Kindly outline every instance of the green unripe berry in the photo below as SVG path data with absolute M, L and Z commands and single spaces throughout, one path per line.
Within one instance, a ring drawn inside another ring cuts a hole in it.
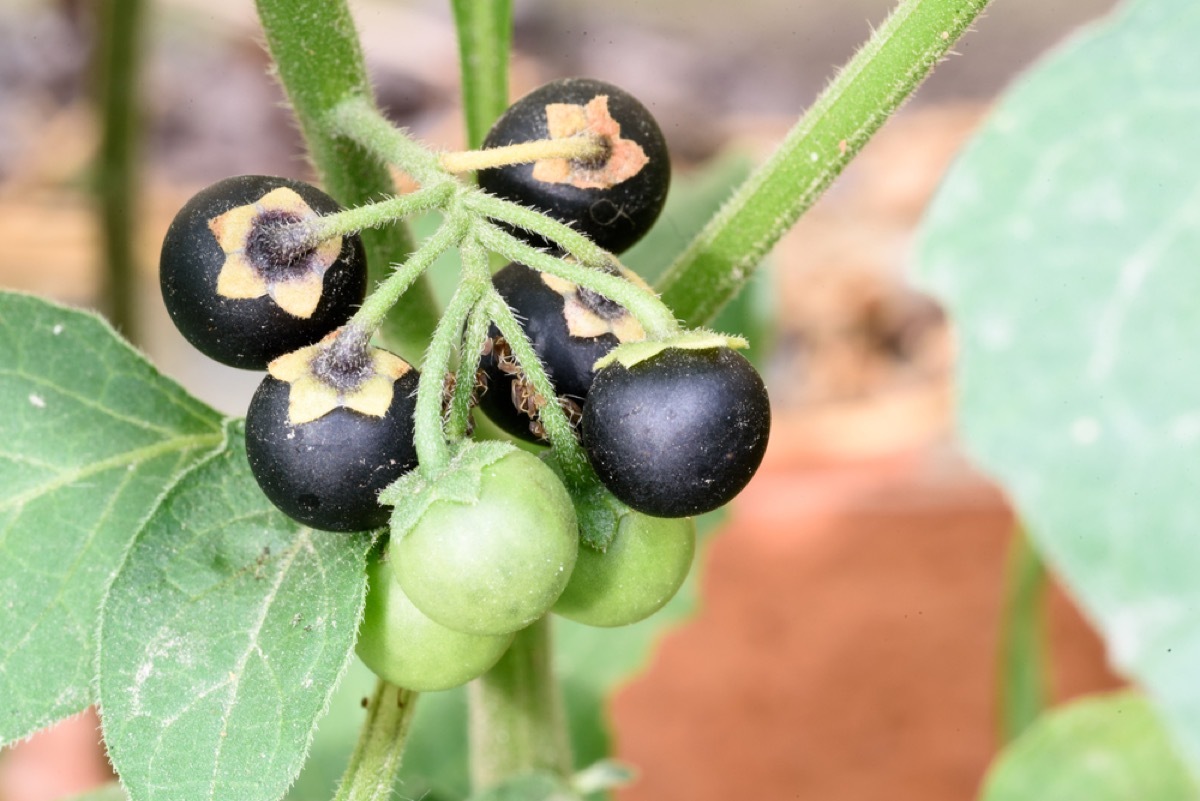
M 645 619 L 662 607 L 674 596 L 690 571 L 695 549 L 695 526 L 691 518 L 657 519 L 633 510 L 621 516 L 615 535 L 603 553 L 590 547 L 581 546 L 574 571 L 566 588 L 553 608 L 554 612 L 569 619 L 592 626 L 611 627 L 626 625 Z
M 357 654 L 376 675 L 397 686 L 420 692 L 444 690 L 461 685 L 484 673 L 496 663 L 512 642 L 514 635 L 483 636 L 467 634 L 449 629 L 429 619 L 412 604 L 392 576 L 389 561 L 372 559 L 368 566 L 369 588 L 357 646 Z
M 493 635 L 517 631 L 541 617 L 560 596 L 570 577 L 579 546 L 575 513 L 569 495 L 552 470 L 530 453 L 514 450 L 480 469 L 478 498 L 473 504 L 445 497 L 432 501 L 406 531 L 394 531 L 391 552 L 394 576 L 412 603 L 432 620 L 460 632 Z

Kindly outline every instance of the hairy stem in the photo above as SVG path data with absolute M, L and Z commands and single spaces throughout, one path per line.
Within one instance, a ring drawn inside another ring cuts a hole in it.
M 999 647 L 999 694 L 1001 742 L 1010 742 L 1028 727 L 1044 710 L 1048 693 L 1046 676 L 1049 659 L 1045 646 L 1044 613 L 1043 602 L 1047 580 L 1045 568 L 1024 531 L 1018 526 L 1011 541 L 1005 577 L 1005 596 Z
M 627 309 L 639 321 L 650 339 L 663 339 L 679 332 L 679 326 L 672 313 L 655 295 L 620 276 L 555 257 L 526 244 L 492 225 L 476 225 L 477 235 L 484 246 L 508 259 L 525 265 L 533 269 L 553 275 L 602 295 Z M 618 264 L 611 256 L 607 266 L 614 267 Z
M 470 148 L 480 147 L 491 125 L 508 106 L 508 61 L 512 30 L 512 11 L 511 0 L 452 0 L 458 37 L 464 107 Z
M 417 694 L 390 684 L 380 679 L 368 707 L 368 713 L 348 766 L 334 797 L 335 801 L 387 801 L 392 798 L 396 779 L 401 766 L 404 748 L 414 714 Z
M 464 205 L 468 209 L 511 226 L 528 230 L 552 242 L 582 263 L 590 267 L 601 269 L 609 267 L 616 261 L 615 257 L 566 224 L 519 204 L 479 192 L 464 197 Z
M 100 18 L 97 63 L 100 76 L 99 99 L 103 119 L 95 188 L 103 235 L 106 266 L 103 304 L 114 327 L 132 341 L 137 341 L 136 316 L 137 275 L 134 248 L 134 221 L 138 219 L 137 154 L 139 115 L 137 78 L 140 73 L 144 11 L 144 0 L 105 0 L 99 7 Z
M 439 159 L 442 168 L 453 173 L 460 173 L 548 159 L 591 160 L 602 156 L 608 151 L 604 141 L 598 137 L 579 136 L 567 138 L 535 140 L 499 147 L 442 154 Z
M 461 253 L 463 270 L 462 281 L 472 283 L 481 297 L 467 318 L 459 350 L 459 362 L 455 377 L 455 386 L 446 425 L 446 436 L 451 442 L 466 436 L 482 346 L 486 339 L 490 328 L 490 318 L 484 299 L 491 286 L 487 253 L 473 237 L 463 242 Z
M 298 244 L 302 247 L 313 247 L 330 238 L 349 234 L 394 223 L 406 217 L 444 207 L 453 194 L 453 186 L 449 184 L 440 184 L 409 194 L 397 196 L 300 223 L 290 224 L 285 230 L 294 228 L 302 239 Z
M 430 237 L 401 265 L 377 287 L 355 314 L 347 326 L 371 333 L 375 331 L 385 318 L 395 302 L 404 295 L 412 284 L 417 281 L 442 253 L 459 244 L 468 231 L 468 222 L 461 217 L 451 216 L 442 225 L 434 235 Z
M 514 775 L 537 770 L 549 771 L 565 777 L 571 772 L 572 761 L 560 688 L 554 676 L 551 642 L 551 617 L 547 615 L 518 633 L 510 649 L 492 669 L 469 686 L 471 783 L 477 791 Z
M 557 401 L 557 394 L 543 366 L 520 324 L 501 296 L 490 287 L 486 302 L 489 315 L 506 341 L 526 378 L 545 402 L 538 414 L 569 486 L 575 488 L 584 487 L 592 477 L 591 467 L 569 420 Z
M 988 0 L 903 0 L 798 122 L 769 160 L 751 175 L 673 263 L 658 284 L 665 301 L 688 326 L 705 325 L 740 290 L 764 256 L 814 202 L 890 116 L 906 100 L 988 4 Z
M 396 166 L 413 177 L 420 185 L 428 187 L 450 179 L 439 167 L 436 156 L 395 126 L 365 97 L 356 96 L 348 98 L 331 111 L 328 118 L 331 129 L 341 136 L 354 142 L 380 162 Z
M 480 303 L 472 312 L 468 319 L 460 350 L 460 359 L 456 375 L 455 389 L 447 425 L 447 437 L 452 441 L 466 436 L 475 389 L 476 378 L 483 345 L 489 333 L 490 319 Z
M 372 94 L 355 28 L 344 0 L 256 0 L 268 47 L 277 66 L 279 76 L 324 185 L 342 205 L 353 208 L 397 193 L 386 166 L 341 133 L 329 120 L 341 104 L 352 101 L 373 109 Z M 437 305 L 426 281 L 418 280 L 390 313 L 382 334 L 387 346 L 410 359 L 420 353 L 437 321 Z M 406 226 L 400 223 L 362 233 L 373 285 L 385 277 L 390 265 L 403 262 L 415 246 Z
M 473 281 L 461 281 L 449 303 L 436 329 L 423 364 L 416 400 L 414 440 L 418 456 L 419 468 L 425 476 L 434 477 L 450 462 L 450 452 L 447 442 L 447 433 L 443 425 L 442 407 L 445 376 L 449 369 L 452 356 L 460 340 L 465 322 L 486 288 Z

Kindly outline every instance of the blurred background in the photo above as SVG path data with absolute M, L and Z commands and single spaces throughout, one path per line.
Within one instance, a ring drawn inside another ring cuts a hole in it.
M 627 801 L 672 798 L 962 799 L 972 797 L 996 747 L 995 668 L 1005 555 L 1014 523 L 1002 495 L 969 467 L 954 445 L 951 329 L 939 308 L 904 282 L 914 230 L 944 171 L 1002 89 L 1044 51 L 1111 7 L 1111 0 L 1001 0 L 778 248 L 726 321 L 752 334 L 771 392 L 776 422 L 764 467 L 701 558 L 702 609 L 693 620 L 664 639 L 651 666 L 617 695 L 613 709 L 617 755 L 641 767 L 641 780 L 619 796 Z M 512 85 L 515 96 L 562 75 L 587 75 L 620 84 L 652 108 L 666 134 L 677 167 L 671 202 L 654 235 L 627 260 L 650 274 L 662 268 L 695 226 L 775 143 L 892 6 L 891 0 L 657 0 L 516 0 Z M 311 178 L 299 136 L 269 71 L 251 0 L 149 0 L 144 21 L 136 152 L 138 202 L 130 212 L 132 278 L 121 326 L 162 370 L 223 412 L 242 413 L 259 377 L 208 362 L 179 337 L 162 308 L 155 275 L 158 245 L 176 209 L 201 187 L 235 173 L 265 173 Z M 97 0 L 0 0 L 0 287 L 46 294 L 63 302 L 112 310 L 104 272 L 103 202 L 95 194 L 99 145 Z M 440 148 L 462 147 L 456 43 L 446 3 L 427 0 L 351 0 L 381 104 L 394 120 Z M 86 715 L 0 755 L 0 800 L 37 801 L 79 791 L 108 777 L 93 716 Z M 1058 699 L 1115 685 L 1098 641 L 1061 593 L 1051 593 L 1052 689 Z

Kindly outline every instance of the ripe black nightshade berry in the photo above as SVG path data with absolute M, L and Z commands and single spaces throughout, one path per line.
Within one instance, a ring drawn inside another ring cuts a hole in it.
M 250 403 L 246 420 L 246 446 L 250 467 L 264 494 L 286 515 L 306 525 L 330 531 L 360 531 L 386 525 L 390 510 L 378 503 L 378 492 L 417 465 L 413 417 L 419 373 L 400 358 L 376 348 L 363 353 L 357 364 L 330 364 L 323 356 L 323 345 L 313 345 L 274 360 Z
M 511 263 L 493 275 L 493 285 L 512 309 L 545 369 L 558 395 L 578 406 L 583 406 L 595 375 L 592 365 L 619 344 L 643 339 L 645 335 L 641 326 L 623 306 L 557 277 L 536 271 L 518 263 Z M 542 441 L 537 414 L 543 399 L 536 395 L 506 348 L 500 345 L 484 356 L 480 365 L 487 375 L 487 389 L 480 399 L 480 407 L 492 421 L 512 435 L 533 442 Z M 624 273 L 628 279 L 640 283 L 641 279 L 631 273 Z M 494 328 L 491 336 L 499 336 Z
M 683 517 L 711 511 L 727 503 L 745 487 L 757 469 L 765 453 L 770 425 L 770 409 L 766 389 L 759 375 L 745 358 L 727 347 L 694 350 L 670 347 L 628 368 L 616 361 L 598 372 L 582 414 L 582 441 L 597 475 L 613 495 L 633 509 L 655 517 Z
M 515 102 L 493 126 L 484 141 L 485 149 L 530 141 L 590 134 L 602 138 L 606 153 L 592 162 L 552 159 L 481 170 L 477 181 L 485 191 L 536 209 L 569 224 L 607 250 L 618 253 L 629 248 L 649 230 L 663 208 L 670 180 L 670 166 L 665 139 L 648 109 L 622 89 L 597 80 L 577 78 L 550 82 Z M 549 245 L 540 238 L 523 231 L 515 232 L 538 247 Z
M 165 305 L 179 331 L 199 350 L 219 362 L 244 369 L 264 369 L 272 359 L 317 341 L 348 320 L 365 297 L 367 273 L 363 247 L 359 235 L 339 236 L 312 247 L 288 247 L 284 239 L 274 235 L 272 229 L 342 210 L 332 198 L 308 184 L 279 177 L 248 175 L 225 179 L 199 192 L 178 213 L 166 233 L 160 259 L 160 283 Z

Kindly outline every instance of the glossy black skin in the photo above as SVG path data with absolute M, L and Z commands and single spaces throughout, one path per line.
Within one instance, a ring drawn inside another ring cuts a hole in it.
M 669 348 L 629 368 L 615 362 L 598 373 L 583 411 L 582 440 L 591 462 L 602 482 L 617 498 L 635 510 L 657 517 L 684 517 L 712 511 L 728 502 L 746 486 L 762 461 L 770 429 L 770 409 L 766 389 L 757 372 L 743 356 L 728 348 L 693 350 Z
M 284 513 L 302 524 L 329 531 L 361 531 L 386 525 L 391 509 L 378 504 L 377 493 L 418 464 L 413 440 L 415 397 L 419 374 L 414 368 L 393 383 L 393 400 L 386 416 L 378 418 L 340 407 L 313 421 L 292 427 L 287 418 L 290 385 L 267 374 L 252 399 L 246 416 L 246 448 L 251 469 L 264 494 Z
M 164 302 L 175 325 L 193 346 L 214 360 L 233 367 L 261 370 L 274 358 L 314 343 L 347 321 L 362 302 L 366 292 L 367 272 L 365 253 L 359 235 L 345 236 L 338 260 L 325 272 L 322 299 L 311 317 L 304 319 L 289 315 L 268 296 L 251 299 L 229 299 L 216 294 L 217 281 L 225 256 L 208 226 L 210 220 L 238 206 L 250 204 L 276 188 L 290 187 L 319 215 L 341 211 L 341 207 L 325 193 L 307 184 L 285 178 L 249 175 L 228 178 L 205 189 L 188 201 L 175 217 L 165 237 L 160 258 L 160 283 Z
M 484 142 L 485 149 L 548 138 L 545 105 L 552 103 L 586 104 L 598 95 L 607 95 L 609 112 L 621 127 L 621 138 L 636 141 L 650 160 L 641 171 L 627 180 L 607 189 L 582 189 L 569 184 L 554 184 L 535 180 L 532 176 L 534 165 L 530 163 L 480 170 L 477 183 L 487 192 L 539 210 L 560 221 L 570 224 L 601 247 L 617 254 L 628 249 L 650 230 L 663 208 L 670 180 L 670 164 L 665 138 L 651 114 L 640 102 L 618 87 L 593 79 L 571 78 L 548 83 L 515 102 L 491 128 Z M 542 238 L 522 230 L 512 230 L 515 234 L 537 247 L 552 246 Z
M 571 337 L 564 314 L 564 297 L 542 281 L 540 273 L 524 265 L 511 263 L 493 275 L 493 285 L 515 313 L 558 394 L 583 404 L 595 376 L 592 365 L 620 342 L 614 334 L 606 334 L 592 338 Z M 530 431 L 530 418 L 515 407 L 512 401 L 513 376 L 500 370 L 494 354 L 482 357 L 480 367 L 487 373 L 487 391 L 481 394 L 479 406 L 494 423 L 513 436 L 535 443 L 545 442 Z M 491 337 L 500 333 L 493 327 Z

